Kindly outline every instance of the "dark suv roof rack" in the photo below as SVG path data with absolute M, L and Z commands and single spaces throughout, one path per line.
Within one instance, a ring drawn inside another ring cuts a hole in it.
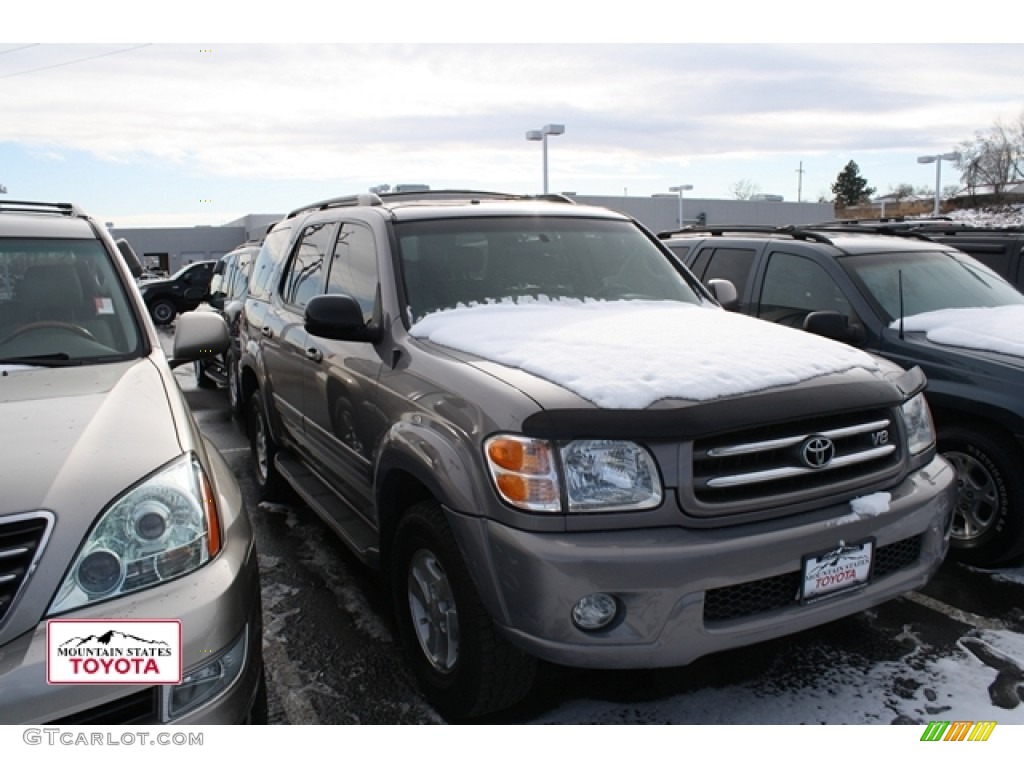
M 684 229 L 659 232 L 657 238 L 665 240 L 675 236 L 699 234 L 720 237 L 732 234 L 762 234 L 788 236 L 794 239 L 807 240 L 828 244 L 832 244 L 832 240 L 825 235 L 807 228 L 790 225 L 780 227 L 767 225 L 716 225 L 712 226 L 689 226 Z
M 84 211 L 72 203 L 58 203 L 16 200 L 0 200 L 0 212 L 55 213 L 68 216 L 85 216 Z
M 290 212 L 286 218 L 290 218 L 300 213 L 337 207 L 356 206 L 379 206 L 389 203 L 423 201 L 478 199 L 497 200 L 536 200 L 574 204 L 573 200 L 561 194 L 527 195 L 476 190 L 447 189 L 373 193 L 362 193 L 323 200 L 296 209 Z

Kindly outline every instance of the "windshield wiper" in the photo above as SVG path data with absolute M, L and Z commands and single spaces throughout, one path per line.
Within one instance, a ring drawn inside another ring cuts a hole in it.
M 0 365 L 5 364 L 36 365 L 34 366 L 51 367 L 74 366 L 82 365 L 84 361 L 80 359 L 71 359 L 67 353 L 60 352 L 38 355 L 0 358 Z

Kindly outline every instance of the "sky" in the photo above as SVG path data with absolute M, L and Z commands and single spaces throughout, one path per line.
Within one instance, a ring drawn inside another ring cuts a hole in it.
M 0 48 L 0 179 L 9 199 L 71 200 L 118 227 L 223 224 L 250 213 L 280 213 L 314 200 L 358 192 L 383 183 L 538 194 L 543 188 L 543 144 L 526 140 L 526 132 L 559 123 L 566 132 L 547 138 L 549 191 L 604 196 L 671 194 L 669 187 L 690 184 L 686 198 L 732 199 L 739 183 L 792 201 L 831 198 L 831 184 L 851 159 L 880 194 L 905 183 L 934 190 L 936 166 L 916 163 L 917 156 L 947 152 L 999 121 L 1011 123 L 1024 114 L 1024 45 L 1010 42 L 1022 11 L 1011 9 L 998 29 L 969 30 L 940 2 L 927 10 L 944 24 L 913 10 L 887 8 L 883 23 L 870 14 L 837 24 L 805 2 L 782 2 L 754 10 L 729 1 L 680 13 L 648 0 L 628 4 L 488 5 L 488 15 L 469 2 L 319 7 L 315 20 L 281 12 L 280 4 L 252 3 L 243 17 L 186 0 L 156 23 L 129 4 L 102 0 L 85 8 L 60 2 L 6 24 Z M 955 170 L 946 162 L 940 187 L 956 182 Z

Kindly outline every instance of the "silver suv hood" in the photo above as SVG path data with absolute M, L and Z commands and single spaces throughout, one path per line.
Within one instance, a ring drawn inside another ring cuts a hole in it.
M 76 543 L 101 509 L 127 488 L 183 451 L 168 403 L 153 401 L 154 393 L 166 393 L 160 372 L 147 357 L 123 363 L 74 367 L 5 370 L 0 377 L 0 433 L 4 434 L 0 454 L 0 515 L 48 508 L 58 515 L 58 533 L 62 528 Z M 70 517 L 75 532 L 65 530 Z

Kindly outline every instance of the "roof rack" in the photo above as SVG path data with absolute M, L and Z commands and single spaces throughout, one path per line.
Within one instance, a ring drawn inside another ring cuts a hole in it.
M 337 207 L 356 206 L 379 206 L 386 203 L 406 201 L 423 201 L 480 199 L 497 200 L 538 200 L 576 205 L 574 201 L 562 194 L 526 195 L 476 190 L 448 189 L 416 190 L 396 192 L 364 193 L 328 199 L 297 208 L 289 213 L 286 218 L 290 218 L 300 213 Z
M 765 225 L 716 225 L 712 226 L 689 226 L 679 230 L 658 232 L 658 238 L 665 240 L 677 235 L 705 234 L 714 237 L 720 237 L 732 234 L 760 234 L 789 236 L 794 239 L 814 241 L 832 245 L 832 240 L 825 235 L 807 228 L 790 225 L 780 227 Z
M 15 200 L 0 200 L 0 212 L 56 213 L 68 216 L 85 216 L 84 211 L 72 203 L 61 203 Z

